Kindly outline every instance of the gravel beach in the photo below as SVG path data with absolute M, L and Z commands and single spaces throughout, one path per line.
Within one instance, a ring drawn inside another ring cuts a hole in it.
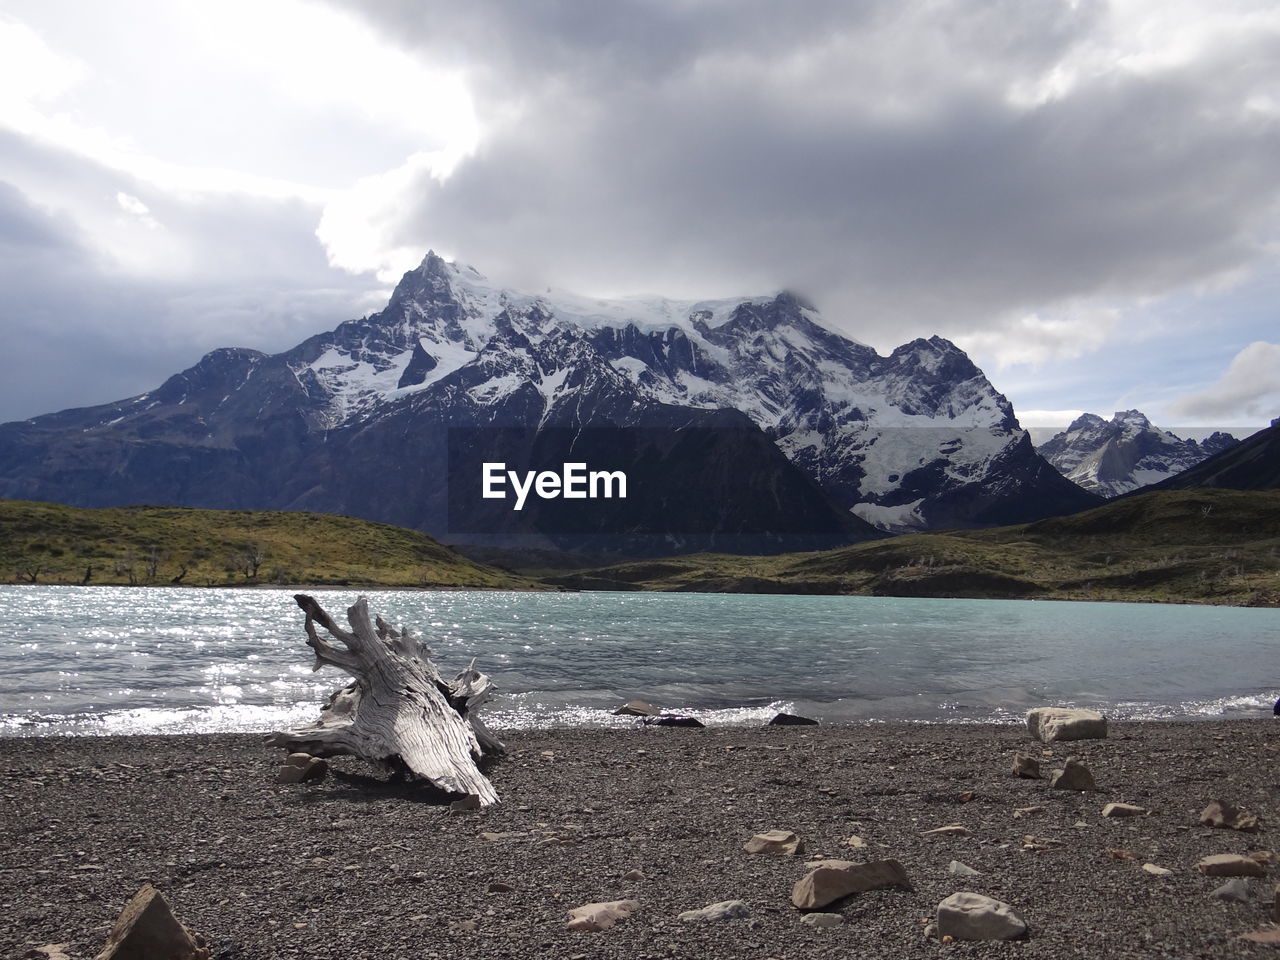
M 1236 938 L 1272 921 L 1276 864 L 1248 883 L 1248 902 L 1224 902 L 1211 895 L 1225 880 L 1200 874 L 1195 865 L 1204 855 L 1272 850 L 1280 824 L 1280 781 L 1275 768 L 1280 719 L 1223 722 L 1113 723 L 1109 739 L 1042 746 L 1018 726 L 870 725 L 822 728 L 555 730 L 506 734 L 510 752 L 489 773 L 504 802 L 483 812 L 450 813 L 447 799 L 422 786 L 393 782 L 371 765 L 339 758 L 323 782 L 276 785 L 282 753 L 247 735 L 0 739 L 0 947 L 16 958 L 41 945 L 62 942 L 72 958 L 92 958 L 124 903 L 146 881 L 158 886 L 184 924 L 206 937 L 216 958 L 568 958 L 1237 957 L 1268 955 L 1272 949 Z M 914 888 L 873 890 L 833 904 L 845 922 L 828 930 L 809 927 L 789 901 L 792 886 L 816 857 L 901 861 Z M 963 889 L 1010 903 L 1031 928 L 1023 941 L 942 944 L 924 931 L 940 900 Z M 638 900 L 640 911 L 603 933 L 565 930 L 566 911 L 587 902 Z M 1253 834 L 1199 826 L 1198 814 L 1213 798 L 1231 801 L 1259 816 L 1263 829 Z M 1070 755 L 1083 760 L 1099 784 L 1094 794 L 1050 790 L 1046 775 Z M 805 843 L 802 855 L 746 854 L 742 846 L 753 834 L 773 829 L 793 830 Z M 729 899 L 745 900 L 752 917 L 715 922 L 681 922 L 678 913 Z M 1046 779 L 1019 779 L 1009 772 L 1016 751 L 1040 758 Z M 1103 819 L 1101 809 L 1112 800 L 1144 806 L 1148 816 Z M 968 835 L 921 835 L 956 822 Z M 952 860 L 981 872 L 974 877 L 948 873 Z M 1147 862 L 1173 871 L 1159 877 L 1143 870 Z

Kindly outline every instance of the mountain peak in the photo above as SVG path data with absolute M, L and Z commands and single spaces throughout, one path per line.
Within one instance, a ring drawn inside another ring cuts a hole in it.
M 1148 429 L 1152 427 L 1151 421 L 1145 414 L 1138 410 L 1134 409 L 1114 412 L 1113 422 L 1119 424 L 1132 426 L 1141 429 Z

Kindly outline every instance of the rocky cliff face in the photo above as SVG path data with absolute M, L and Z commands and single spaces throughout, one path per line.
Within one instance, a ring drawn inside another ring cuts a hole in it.
M 1140 410 L 1116 412 L 1111 422 L 1092 414 L 1084 414 L 1063 431 L 1039 446 L 1039 452 L 1066 477 L 1086 489 L 1109 498 L 1167 479 L 1236 444 L 1238 440 L 1228 434 L 1216 432 L 1202 442 L 1182 439 L 1153 425 Z
M 800 527 L 849 539 L 890 531 L 1017 522 L 1081 509 L 1099 502 L 1057 473 L 1035 452 L 1007 402 L 960 349 L 939 337 L 907 343 L 885 356 L 828 328 L 814 309 L 792 294 L 696 303 L 655 298 L 600 301 L 564 294 L 530 295 L 497 288 L 476 272 L 431 255 L 402 278 L 384 311 L 345 323 L 276 356 L 236 348 L 215 351 L 148 394 L 100 407 L 72 410 L 0 427 L 0 495 L 80 504 L 163 503 L 219 507 L 327 510 L 398 523 L 448 538 L 448 430 L 516 427 L 536 434 L 561 428 L 728 429 L 717 463 L 671 445 L 664 475 L 682 480 L 686 496 L 670 498 L 670 529 L 702 529 L 694 520 L 712 504 L 724 515 L 720 533 L 757 527 L 762 516 L 774 517 L 778 530 Z

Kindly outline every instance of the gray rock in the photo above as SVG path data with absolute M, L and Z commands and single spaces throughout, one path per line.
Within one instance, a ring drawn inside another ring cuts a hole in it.
M 1093 776 L 1087 767 L 1082 763 L 1074 759 L 1068 759 L 1061 770 L 1055 770 L 1050 780 L 1050 787 L 1054 789 L 1081 791 L 1094 791 L 1096 786 Z
M 1005 940 L 1018 938 L 1027 934 L 1027 925 L 1009 904 L 972 892 L 958 892 L 943 900 L 937 908 L 937 929 L 940 936 L 949 936 L 957 940 Z
M 752 915 L 752 911 L 743 900 L 728 900 L 709 905 L 702 908 L 683 912 L 678 915 L 679 920 L 685 922 L 709 922 L 748 918 Z
M 310 781 L 318 781 L 324 779 L 328 773 L 328 765 L 325 760 L 303 753 L 293 753 L 286 758 L 277 775 L 277 783 L 288 784 Z
M 1222 901 L 1238 903 L 1246 903 L 1249 899 L 1249 890 L 1248 881 L 1242 877 L 1233 877 L 1211 892 L 1211 896 Z
M 778 713 L 766 724 L 772 726 L 797 725 L 818 725 L 818 721 L 806 717 L 785 713 Z
M 802 923 L 815 928 L 830 928 L 842 925 L 844 921 L 843 915 L 836 913 L 829 913 L 817 912 L 804 915 L 801 919 Z
M 1107 721 L 1103 715 L 1095 711 L 1080 709 L 1043 707 L 1031 710 L 1027 716 L 1027 726 L 1030 734 L 1043 742 L 1089 739 L 1101 739 L 1107 737 Z
M 981 872 L 953 859 L 948 866 L 948 873 L 952 875 L 961 876 L 980 876 Z
M 1012 762 L 1012 773 L 1020 778 L 1039 779 L 1041 775 L 1040 761 L 1035 757 L 1021 753 L 1015 753 Z

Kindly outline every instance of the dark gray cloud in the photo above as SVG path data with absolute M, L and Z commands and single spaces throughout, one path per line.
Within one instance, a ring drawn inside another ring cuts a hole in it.
M 111 401 L 147 390 L 217 346 L 236 345 L 276 351 L 370 308 L 367 280 L 334 273 L 311 233 L 319 209 L 296 201 L 268 201 L 240 195 L 182 195 L 163 192 L 75 155 L 0 132 L 1 167 L 30 184 L 55 186 L 81 216 L 52 212 L 11 183 L 0 179 L 0 335 L 5 345 L 5 375 L 0 378 L 0 421 L 19 419 L 63 408 Z M 118 260 L 88 233 L 96 222 L 130 217 L 116 198 L 122 192 L 145 205 L 156 227 L 137 226 L 156 235 L 146 241 L 153 261 L 141 264 Z
M 816 3 L 786 10 L 771 3 L 391 3 L 351 4 L 400 43 L 471 69 L 489 125 L 480 152 L 442 183 L 423 174 L 396 195 L 399 214 L 383 224 L 400 247 L 444 246 L 497 274 L 588 288 L 724 291 L 795 285 L 853 334 L 884 342 L 910 333 L 997 331 L 1018 311 L 1041 310 L 1082 298 L 1158 296 L 1258 261 L 1280 189 L 1273 167 L 1280 143 L 1275 100 L 1280 40 L 1274 29 L 1230 30 L 1187 57 L 1142 69 L 1113 61 L 1123 53 L 1157 59 L 1165 50 L 1113 50 L 1116 11 L 1105 3 L 1023 2 L 924 5 Z

